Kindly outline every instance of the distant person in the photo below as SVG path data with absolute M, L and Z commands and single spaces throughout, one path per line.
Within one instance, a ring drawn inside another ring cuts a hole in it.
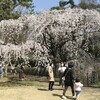
M 46 74 L 47 80 L 49 77 L 48 71 L 50 64 L 49 63 L 46 63 Z
M 59 77 L 59 85 L 63 85 L 62 81 L 62 77 L 64 72 L 66 68 L 64 63 L 62 62 L 63 63 L 59 63 L 58 73 Z
M 64 75 L 64 73 L 68 66 L 65 64 L 64 64 L 62 68 L 63 72 L 63 73 Z M 64 81 L 66 81 L 62 79 L 62 88 L 64 88 Z M 63 79 L 63 75 L 62 74 L 62 76 Z
M 81 87 L 83 87 L 83 85 L 80 81 L 80 79 L 76 79 L 74 85 L 75 92 L 76 96 L 75 94 L 76 100 L 78 100 L 79 96 L 81 92 Z
M 63 63 L 59 63 L 58 66 L 58 70 L 59 82 L 59 87 L 62 83 L 62 77 L 63 73 L 62 69 Z
M 39 77 L 42 76 L 42 69 L 43 65 L 42 62 L 39 61 L 38 64 L 38 69 L 37 73 Z
M 54 80 L 54 74 L 52 64 L 51 62 L 48 68 L 49 78 L 49 83 L 48 90 L 53 90 Z
M 18 64 L 20 65 L 16 65 L 15 69 L 19 75 L 19 80 L 24 80 L 25 76 L 25 72 L 24 74 L 25 69 L 23 64 Z
M 73 67 L 73 63 L 71 62 L 69 62 L 68 65 L 68 67 L 65 71 L 63 75 L 64 78 L 65 76 L 64 85 L 62 98 L 65 99 L 66 99 L 66 98 L 65 94 L 69 86 L 71 87 L 72 94 L 74 97 L 75 92 L 74 94 L 74 80 L 72 68 Z
M 4 68 L 2 62 L 0 62 L 0 78 L 2 78 L 4 73 L 4 69 L 3 71 Z
M 25 74 L 25 67 L 23 63 L 22 63 L 20 67 L 22 71 L 22 77 L 21 75 L 22 79 L 23 80 L 24 80 L 26 75 Z

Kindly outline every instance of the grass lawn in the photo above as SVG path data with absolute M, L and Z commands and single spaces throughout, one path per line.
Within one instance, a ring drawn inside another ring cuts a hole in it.
M 54 89 L 53 91 L 48 91 L 48 79 L 45 77 L 29 76 L 27 76 L 25 80 L 21 81 L 18 80 L 18 78 L 16 78 L 12 80 L 6 78 L 0 79 L 0 99 L 3 100 L 34 100 L 32 99 L 37 100 L 61 100 L 62 98 L 61 99 L 62 93 L 62 87 L 60 86 L 58 86 L 58 82 L 55 82 Z M 100 100 L 100 88 L 84 87 L 83 86 L 82 90 L 79 100 Z M 71 91 L 69 87 L 66 93 L 67 99 L 70 100 L 74 100 L 71 95 Z

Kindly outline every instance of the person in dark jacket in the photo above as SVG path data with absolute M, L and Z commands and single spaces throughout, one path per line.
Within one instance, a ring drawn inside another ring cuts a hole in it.
M 64 71 L 63 77 L 65 77 L 64 84 L 63 94 L 62 98 L 65 99 L 66 99 L 66 98 L 65 94 L 69 86 L 71 87 L 71 89 L 73 97 L 74 97 L 74 93 L 75 95 L 74 90 L 74 80 L 72 68 L 73 67 L 73 63 L 71 62 L 68 63 L 68 68 L 66 68 L 65 73 Z

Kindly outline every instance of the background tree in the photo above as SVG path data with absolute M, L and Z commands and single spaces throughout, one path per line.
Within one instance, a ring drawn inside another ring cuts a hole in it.
M 90 4 L 91 3 L 96 4 L 97 2 L 97 0 L 80 0 L 82 4 L 83 3 L 87 3 Z
M 79 6 L 84 9 L 88 9 L 86 8 L 90 9 L 93 9 L 100 8 L 100 0 L 80 0 L 80 2 Z
M 41 12 L 37 14 L 27 15 L 21 17 L 17 20 L 4 20 L 0 22 L 0 55 L 6 63 L 6 61 L 12 62 L 11 61 L 14 54 L 14 58 L 18 59 L 18 57 L 22 57 L 25 61 L 26 62 L 31 59 L 31 60 L 36 61 L 42 61 L 47 62 L 49 58 L 56 65 L 58 62 L 62 61 L 66 62 L 70 60 L 74 60 L 78 62 L 78 66 L 75 67 L 77 72 L 77 67 L 78 67 L 79 76 L 82 75 L 82 77 L 86 76 L 88 71 L 90 75 L 93 70 L 93 60 L 91 60 L 91 56 L 88 53 L 88 39 L 92 37 L 94 35 L 92 34 L 100 33 L 100 13 L 94 10 L 72 9 L 67 9 L 63 10 L 59 10 L 47 11 Z M 82 48 L 80 48 L 80 47 L 82 43 Z M 57 68 L 57 66 L 56 67 L 55 65 L 55 69 Z M 84 42 L 85 39 L 85 44 Z
M 9 18 L 14 19 L 15 19 L 19 17 L 22 12 L 19 12 L 18 9 L 22 7 L 22 8 L 26 10 L 23 12 L 26 13 L 28 12 L 29 13 L 33 13 L 34 11 L 34 7 L 32 1 L 33 0 L 0 0 L 0 21 L 6 19 L 11 19 Z M 25 11 L 28 11 L 26 12 Z
M 94 34 L 90 39 L 89 37 L 89 42 L 88 46 L 89 48 L 88 52 L 92 54 L 95 59 L 100 59 L 100 37 L 99 33 L 97 34 L 98 33 Z

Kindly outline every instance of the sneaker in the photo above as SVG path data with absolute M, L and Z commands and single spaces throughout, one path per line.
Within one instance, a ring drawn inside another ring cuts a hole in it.
M 50 89 L 52 91 L 55 89 Z
M 65 97 L 63 94 L 62 99 L 67 99 L 66 96 Z
M 76 96 L 73 96 L 73 98 L 76 98 Z
M 50 91 L 49 87 L 48 90 L 49 91 Z

